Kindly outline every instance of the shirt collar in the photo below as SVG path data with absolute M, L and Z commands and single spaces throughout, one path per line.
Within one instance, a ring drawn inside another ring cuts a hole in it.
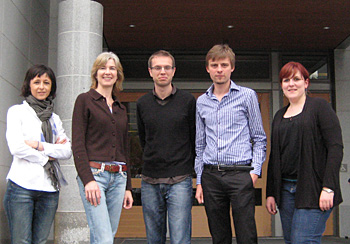
M 155 91 L 155 88 L 153 88 L 152 92 L 155 97 L 157 98 L 155 99 L 164 100 L 175 94 L 177 90 L 177 89 L 172 83 L 172 90 L 170 95 L 164 99 L 159 98 Z
M 230 88 L 229 93 L 230 93 L 234 90 L 235 90 L 239 91 L 240 89 L 240 87 L 231 80 L 230 81 Z M 209 97 L 213 96 L 213 92 L 214 84 L 213 84 L 207 89 L 206 93 Z
M 90 94 L 93 99 L 97 101 L 97 100 L 104 99 L 104 96 L 97 92 L 95 89 L 91 88 L 88 93 Z M 114 101 L 114 103 L 115 103 L 120 107 L 122 108 L 120 103 L 118 99 L 114 96 L 112 96 Z

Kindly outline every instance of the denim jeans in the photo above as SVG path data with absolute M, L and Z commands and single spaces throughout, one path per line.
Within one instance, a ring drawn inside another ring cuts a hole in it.
M 49 192 L 30 190 L 21 187 L 9 180 L 7 184 L 7 189 L 4 198 L 4 206 L 9 224 L 12 244 L 45 244 L 50 232 L 51 227 L 53 222 L 58 205 L 59 196 L 59 192 Z
M 118 173 L 120 172 L 112 173 L 106 171 L 102 172 L 102 171 L 91 167 L 92 172 L 101 192 L 100 204 L 95 207 L 88 202 L 85 196 L 85 188 L 80 178 L 78 176 L 77 178 L 80 194 L 85 210 L 90 231 L 90 244 L 113 244 L 114 238 L 118 228 L 125 192 L 126 184 L 126 172 Z
M 293 217 L 294 212 L 295 208 L 295 198 L 296 186 L 297 188 L 296 182 L 282 180 L 282 184 L 281 199 L 281 203 L 278 207 L 279 209 L 282 226 L 284 238 L 284 240 L 286 244 L 290 244 L 291 242 L 291 233 Z
M 285 243 L 302 244 L 310 244 L 308 243 L 320 244 L 322 235 L 325 230 L 326 222 L 330 215 L 332 209 L 326 211 L 322 211 L 319 209 L 295 209 L 295 197 L 296 187 L 297 187 L 295 182 L 283 181 L 281 199 L 281 205 L 279 208 L 284 235 Z
M 164 244 L 166 241 L 166 231 L 167 233 L 166 221 L 168 215 L 168 221 L 170 236 L 170 243 L 175 244 L 191 244 L 191 225 L 192 191 L 192 178 L 188 176 L 185 180 L 175 184 L 150 184 L 144 181 L 141 184 L 141 196 L 144 219 L 146 227 L 147 243 L 152 244 Z

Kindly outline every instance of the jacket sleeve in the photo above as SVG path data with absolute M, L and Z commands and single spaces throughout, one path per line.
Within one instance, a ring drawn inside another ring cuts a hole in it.
M 266 196 L 267 197 L 271 197 L 269 196 L 276 197 L 274 193 L 275 191 L 274 180 L 275 182 L 274 167 L 275 156 L 274 153 L 274 146 L 276 146 L 274 143 L 274 139 L 275 121 L 277 114 L 276 114 L 274 119 L 272 123 L 271 136 L 270 141 L 270 145 L 271 145 L 269 158 L 267 174 Z
M 334 190 L 338 187 L 339 183 L 339 172 L 343 156 L 343 149 L 342 134 L 340 124 L 338 118 L 336 114 L 326 100 L 320 99 L 317 118 L 321 134 L 324 144 L 327 149 L 327 156 L 326 167 L 324 176 L 323 181 L 323 187 L 327 187 Z
M 55 142 L 52 143 L 42 142 L 44 149 L 45 156 L 46 155 L 56 159 L 68 159 L 72 156 L 71 144 L 70 140 L 65 133 L 64 128 L 63 130 L 62 122 L 59 117 L 58 115 L 53 115 L 54 123 L 53 127 L 54 126 L 57 133 L 56 138 L 60 140 L 65 139 L 67 140 L 65 144 L 55 144 Z
M 72 119 L 72 147 L 75 165 L 78 174 L 84 185 L 84 186 L 91 181 L 95 180 L 92 174 L 91 170 L 89 166 L 89 159 L 88 157 L 85 142 L 86 144 L 86 137 L 85 137 L 88 125 L 88 111 L 85 105 L 84 93 L 77 97 L 74 107 Z
M 22 123 L 30 123 L 22 118 L 23 111 L 20 108 L 21 105 L 15 105 L 8 110 L 7 117 L 7 124 L 6 137 L 9 149 L 12 155 L 17 157 L 28 161 L 33 163 L 37 163 L 43 166 L 48 162 L 49 158 L 43 151 L 39 151 L 29 146 L 25 143 L 24 130 Z M 32 126 L 35 127 L 34 123 Z

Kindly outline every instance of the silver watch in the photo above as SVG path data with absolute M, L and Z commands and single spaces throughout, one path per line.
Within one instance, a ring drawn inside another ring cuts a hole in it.
M 326 188 L 327 189 L 323 188 L 322 190 L 328 193 L 333 193 L 334 191 L 332 189 Z

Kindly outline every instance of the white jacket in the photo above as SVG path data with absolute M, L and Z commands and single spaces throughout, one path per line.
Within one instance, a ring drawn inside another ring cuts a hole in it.
M 55 188 L 51 185 L 51 181 L 48 176 L 43 167 L 49 160 L 49 156 L 58 159 L 69 159 L 72 154 L 70 141 L 65 132 L 62 126 L 62 122 L 57 114 L 53 113 L 50 119 L 53 132 L 53 142 L 56 142 L 57 138 L 64 139 L 65 137 L 68 141 L 64 144 L 60 144 L 46 143 L 41 128 L 42 123 L 33 110 L 25 100 L 22 104 L 13 106 L 9 108 L 7 115 L 7 124 L 6 137 L 9 149 L 13 157 L 12 165 L 8 174 L 7 179 L 26 189 L 33 190 L 37 190 L 51 192 L 56 192 Z M 25 143 L 25 140 L 29 140 L 40 141 L 44 147 L 44 151 L 39 151 L 29 146 Z

